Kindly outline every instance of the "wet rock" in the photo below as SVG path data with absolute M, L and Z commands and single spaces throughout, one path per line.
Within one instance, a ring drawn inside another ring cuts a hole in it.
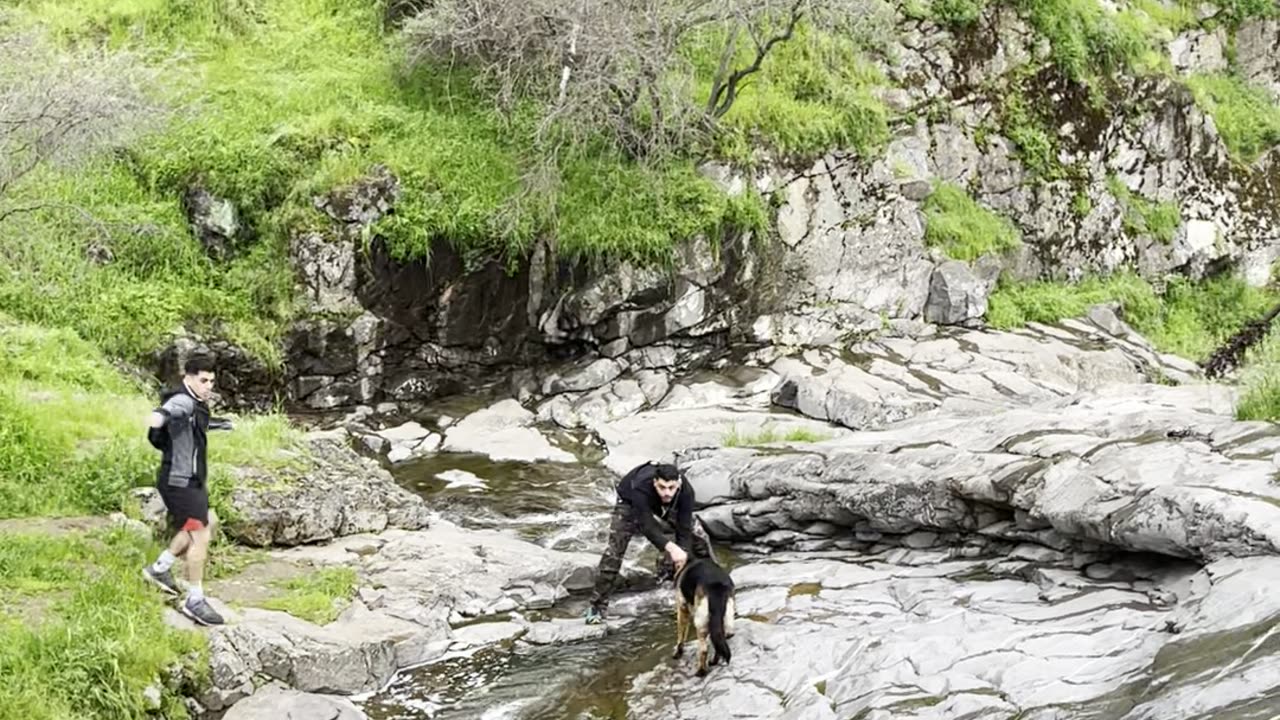
M 310 543 L 358 533 L 377 532 L 392 527 L 415 529 L 428 525 L 427 509 L 421 498 L 397 485 L 393 478 L 373 460 L 361 457 L 351 447 L 346 432 L 340 430 L 308 435 L 306 442 L 311 456 L 300 469 L 281 471 L 275 475 L 244 469 L 231 496 L 236 518 L 226 525 L 226 532 L 240 543 L 258 546 Z
M 1086 322 L 1066 320 L 1061 327 L 1035 326 L 1019 333 L 948 330 L 921 341 L 891 337 L 861 343 L 844 352 L 813 350 L 777 361 L 772 369 L 784 379 L 771 393 L 773 403 L 818 419 L 831 421 L 855 429 L 872 429 L 927 413 L 986 414 L 995 410 L 1048 400 L 1114 383 L 1143 382 L 1142 368 L 1149 376 L 1189 381 L 1200 373 L 1193 364 L 1160 354 L 1106 307 L 1092 308 Z
M 615 379 L 622 373 L 622 369 L 617 361 L 606 358 L 601 358 L 575 371 L 571 371 L 562 376 L 558 374 L 550 376 L 544 381 L 542 391 L 544 395 L 552 395 L 565 392 L 580 392 L 595 389 L 605 385 Z
M 542 594 L 561 599 L 571 591 L 592 584 L 599 555 L 551 551 L 496 531 L 468 531 L 438 519 L 429 530 L 416 532 L 392 531 L 382 534 L 387 542 L 378 554 L 369 558 L 362 569 L 371 584 L 388 589 L 389 601 L 416 603 L 421 606 L 457 608 L 473 615 L 497 614 L 504 601 L 512 601 L 508 609 L 522 609 L 539 595 L 529 590 L 540 586 Z
M 347 699 L 341 697 L 298 692 L 275 682 L 255 692 L 253 696 L 239 701 L 223 716 L 223 720 L 365 720 L 367 716 Z
M 739 610 L 731 666 L 713 668 L 705 679 L 694 678 L 689 657 L 674 674 L 666 667 L 636 677 L 627 698 L 630 711 L 647 718 L 696 720 L 721 716 L 727 706 L 745 718 L 805 717 L 954 718 L 957 712 L 981 711 L 984 718 L 1034 717 L 1034 710 L 1102 699 L 1151 666 L 1169 636 L 1160 629 L 1169 611 L 1148 607 L 1142 593 L 1103 586 L 1084 579 L 1075 596 L 1056 602 L 1043 601 L 1036 586 L 1014 577 L 993 575 L 978 583 L 965 582 L 993 567 L 984 561 L 943 561 L 908 567 L 887 563 L 882 556 L 832 555 L 823 559 L 780 553 L 765 563 L 751 563 L 733 570 Z
M 1206 567 L 1193 583 L 1192 595 L 1176 608 L 1172 625 L 1176 630 L 1149 671 L 1152 682 L 1121 720 L 1152 720 L 1170 718 L 1249 716 L 1253 711 L 1270 712 L 1270 699 L 1280 685 L 1280 673 L 1270 641 L 1276 634 L 1280 608 L 1276 592 L 1280 587 L 1280 557 L 1258 557 L 1221 560 Z
M 604 465 L 613 472 L 622 475 L 637 465 L 650 460 L 668 461 L 674 453 L 698 447 L 719 447 L 729 444 L 759 444 L 794 442 L 802 446 L 815 440 L 824 440 L 848 432 L 825 423 L 789 415 L 758 410 L 738 410 L 719 407 L 693 407 L 649 412 L 598 425 L 593 428 L 609 449 Z
M 473 473 L 457 469 L 452 469 L 441 473 L 437 473 L 435 477 L 442 480 L 445 480 L 448 484 L 445 489 L 464 488 L 478 490 L 482 490 L 488 487 L 488 483 L 484 479 L 479 477 Z
M 604 625 L 587 625 L 579 619 L 552 619 L 554 620 L 533 623 L 528 626 L 528 632 L 522 637 L 523 641 L 535 645 L 557 645 L 601 638 L 605 636 L 607 629 Z
M 1280 98 L 1280 61 L 1274 49 L 1280 45 L 1280 20 L 1272 18 L 1258 18 L 1243 22 L 1236 33 L 1235 42 L 1236 61 L 1240 69 L 1240 75 L 1249 81 L 1250 85 L 1266 88 L 1274 98 Z
M 379 431 L 375 434 L 389 443 L 390 447 L 387 457 L 390 462 L 395 463 L 432 453 L 439 447 L 442 439 L 416 422 L 411 421 L 396 427 Z
M 486 455 L 495 460 L 575 462 L 576 458 L 571 454 L 553 446 L 533 425 L 536 415 L 521 406 L 516 399 L 508 399 L 469 415 L 448 429 L 441 449 L 446 452 L 475 453 Z
M 450 647 L 451 651 L 464 650 L 514 640 L 526 633 L 526 627 L 516 622 L 481 622 L 455 629 L 453 633 L 453 643 Z
M 363 587 L 358 597 L 336 621 L 322 628 L 284 613 L 249 608 L 232 616 L 233 622 L 210 631 L 210 651 L 213 686 L 204 699 L 212 709 L 221 709 L 252 692 L 254 677 L 269 677 L 303 692 L 350 694 L 369 692 L 382 687 L 396 670 L 437 658 L 450 649 L 468 649 L 510 640 L 526 633 L 526 624 L 514 622 L 482 622 L 451 630 L 448 618 L 485 617 L 547 605 L 592 584 L 598 555 L 551 551 L 497 531 L 467 531 L 440 519 L 427 531 L 390 530 L 360 542 L 377 542 L 376 553 L 352 553 L 349 544 L 308 545 L 277 552 L 278 559 L 305 566 L 355 565 Z M 536 632 L 548 642 L 567 641 L 576 635 L 567 625 L 552 633 L 548 622 Z
M 564 428 L 590 428 L 597 424 L 629 416 L 641 410 L 651 403 L 640 385 L 635 379 L 627 378 L 580 396 L 574 401 L 562 396 L 555 397 L 539 407 L 538 418 L 543 421 L 551 421 Z
M 304 692 L 351 694 L 378 690 L 398 667 L 431 659 L 444 651 L 440 626 L 433 629 L 375 612 L 366 611 L 323 627 L 319 627 L 281 612 L 247 608 L 238 623 L 218 628 L 210 634 L 210 649 L 216 686 L 223 687 L 239 685 L 241 676 L 265 675 Z

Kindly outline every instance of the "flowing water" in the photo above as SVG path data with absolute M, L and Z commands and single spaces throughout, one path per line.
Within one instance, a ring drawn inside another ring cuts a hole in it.
M 658 607 L 598 640 L 562 645 L 536 646 L 511 642 L 460 652 L 399 675 L 388 688 L 365 704 L 364 709 L 372 720 L 404 720 L 423 717 L 443 720 L 519 718 L 526 720 L 613 720 L 627 717 L 626 695 L 632 679 L 661 665 L 672 651 L 672 615 L 664 603 L 665 593 L 651 592 L 637 601 Z M 496 462 L 479 455 L 442 453 L 397 467 L 394 472 L 401 484 L 425 497 L 442 516 L 464 527 L 509 530 L 534 543 L 555 550 L 599 552 L 604 546 L 617 477 L 592 461 L 580 464 Z M 580 598 L 545 611 L 525 613 L 528 620 L 579 617 L 586 606 Z M 716 554 L 729 564 L 736 559 L 725 549 Z M 459 470 L 479 480 L 460 479 Z M 626 603 L 619 597 L 614 606 Z
M 512 530 L 525 539 L 551 549 L 567 551 L 582 550 L 594 551 L 602 546 L 604 527 L 602 520 L 614 503 L 614 475 L 594 464 L 496 462 L 479 455 L 442 453 L 403 465 L 395 471 L 401 484 L 428 499 L 432 507 L 448 519 L 468 528 Z M 449 473 L 467 473 L 477 479 L 449 480 L 465 477 Z
M 627 693 L 634 678 L 668 661 L 672 645 L 672 622 L 668 612 L 657 612 L 601 639 L 559 646 L 502 645 L 434 663 L 400 675 L 383 694 L 363 707 L 372 720 L 404 720 L 427 717 L 443 720 L 518 718 L 529 720 L 610 720 L 627 717 Z
M 362 704 L 372 720 L 601 720 L 707 718 L 942 718 L 1143 720 L 1170 717 L 1245 719 L 1280 718 L 1280 635 L 1272 619 L 1233 631 L 1179 641 L 1164 630 L 1172 610 L 1149 602 L 1145 589 L 1151 582 L 1092 581 L 1063 563 L 999 557 L 961 558 L 943 548 L 882 547 L 867 552 L 783 553 L 743 558 L 717 547 L 717 556 L 734 570 L 741 622 L 732 668 L 713 672 L 704 683 L 688 677 L 692 659 L 671 660 L 673 620 L 665 590 L 614 598 L 616 615 L 632 617 L 603 638 L 561 645 L 536 646 L 509 641 L 457 653 L 398 675 L 387 688 Z M 583 445 L 580 464 L 495 462 L 483 456 L 443 453 L 396 468 L 398 481 L 424 496 L 443 516 L 465 527 L 508 530 L 549 549 L 598 553 L 603 546 L 616 476 L 599 466 L 599 452 Z M 530 620 L 581 617 L 584 599 L 577 598 L 547 610 L 525 613 Z M 1246 699 L 1228 687 L 1233 681 L 1247 685 Z

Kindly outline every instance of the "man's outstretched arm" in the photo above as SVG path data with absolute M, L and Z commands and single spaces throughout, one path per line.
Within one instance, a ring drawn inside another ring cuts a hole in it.
M 685 482 L 677 499 L 676 516 L 676 543 L 687 552 L 692 552 L 693 511 L 695 502 L 693 487 Z

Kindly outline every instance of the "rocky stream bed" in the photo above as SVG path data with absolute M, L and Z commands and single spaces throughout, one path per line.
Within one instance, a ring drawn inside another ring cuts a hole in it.
M 213 689 L 196 699 L 207 712 L 229 718 L 534 718 L 1033 719 L 1271 718 L 1280 713 L 1280 556 L 1279 428 L 1234 420 L 1232 388 L 1200 382 L 1194 365 L 1156 353 L 1104 307 L 1086 319 L 1012 333 L 924 328 L 836 350 L 758 350 L 691 377 L 608 361 L 561 369 L 513 398 L 493 397 L 411 420 L 358 413 L 339 428 L 311 436 L 324 465 L 310 489 L 272 488 L 236 498 L 262 511 L 234 532 L 244 541 L 278 545 L 269 556 L 297 567 L 352 566 L 360 579 L 356 598 L 337 620 L 322 628 L 279 612 L 231 607 L 233 623 L 211 632 Z M 668 594 L 651 581 L 652 550 L 635 541 L 608 627 L 586 627 L 579 618 L 603 542 L 613 479 L 639 461 L 675 453 L 698 491 L 700 513 L 737 585 L 739 621 L 732 664 L 696 680 L 690 659 L 670 660 L 674 629 Z M 396 458 L 390 471 L 350 447 Z

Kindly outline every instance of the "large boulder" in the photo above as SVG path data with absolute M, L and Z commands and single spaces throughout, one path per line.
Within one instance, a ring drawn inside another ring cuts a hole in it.
M 274 683 L 257 691 L 254 695 L 238 702 L 223 716 L 222 720 L 367 720 L 367 716 L 349 700 L 339 696 L 304 693 Z
M 381 531 L 389 527 L 411 529 L 426 528 L 429 520 L 426 505 L 420 497 L 400 487 L 386 470 L 373 460 L 362 457 L 352 449 L 350 438 L 344 430 L 311 433 L 305 440 L 307 455 L 298 466 L 272 473 L 249 469 L 241 471 L 230 498 L 236 516 L 227 520 L 226 532 L 238 542 L 254 546 L 292 545 L 322 541 L 346 535 Z
M 1106 306 L 1097 306 L 1083 320 L 1068 320 L 1055 327 L 1034 324 L 1021 332 L 947 330 L 919 340 L 889 337 L 857 343 L 846 351 L 812 349 L 777 361 L 772 368 L 783 379 L 772 391 L 773 402 L 813 418 L 830 421 L 854 429 L 872 429 L 926 413 L 979 414 L 1061 397 L 1115 383 L 1135 383 L 1150 379 L 1192 380 L 1200 374 L 1194 363 L 1157 352 Z
M 1234 421 L 1234 392 L 1219 386 L 1112 385 L 1095 392 L 974 417 L 943 416 L 920 418 L 797 451 L 772 451 L 747 458 L 709 449 L 685 464 L 693 481 L 732 462 L 731 500 L 701 515 L 714 536 L 745 540 L 782 530 L 803 534 L 814 522 L 894 534 L 924 529 L 973 533 L 1012 520 L 1025 530 L 1050 530 L 1064 537 L 1126 549 L 1208 561 L 1236 555 L 1280 554 L 1280 496 L 1271 480 L 1276 471 L 1271 457 L 1280 446 L 1280 432 L 1266 424 Z
M 576 456 L 553 445 L 534 427 L 535 415 L 514 399 L 507 399 L 469 415 L 448 429 L 441 449 L 446 452 L 454 452 L 484 454 L 495 460 L 575 462 Z
M 958 325 L 981 319 L 986 313 L 989 288 L 986 283 L 972 272 L 965 262 L 953 260 L 941 264 L 935 268 L 930 281 L 929 292 L 924 311 L 924 317 L 927 322 L 945 325 Z
M 349 607 L 333 622 L 322 627 L 282 612 L 248 608 L 239 611 L 230 623 L 210 630 L 211 685 L 199 699 L 209 710 L 221 710 L 254 693 L 255 684 L 265 677 L 306 693 L 351 695 L 379 690 L 398 669 L 436 659 L 449 650 L 463 650 L 529 633 L 530 641 L 546 644 L 568 642 L 601 635 L 602 627 L 580 631 L 559 622 L 511 624 L 510 633 L 492 622 L 476 630 L 453 630 L 453 626 L 502 614 L 545 608 L 592 587 L 598 555 L 549 550 L 501 532 L 466 530 L 441 519 L 426 530 L 397 530 L 277 551 L 272 557 L 301 567 L 354 567 L 361 587 Z M 642 574 L 624 573 L 622 587 L 633 585 Z M 288 705 L 298 699 L 291 696 L 277 700 Z
M 232 251 L 234 242 L 241 228 L 240 218 L 234 203 L 224 198 L 218 197 L 201 187 L 192 187 L 184 193 L 182 201 L 183 208 L 194 233 L 210 257 L 216 260 L 226 259 Z

